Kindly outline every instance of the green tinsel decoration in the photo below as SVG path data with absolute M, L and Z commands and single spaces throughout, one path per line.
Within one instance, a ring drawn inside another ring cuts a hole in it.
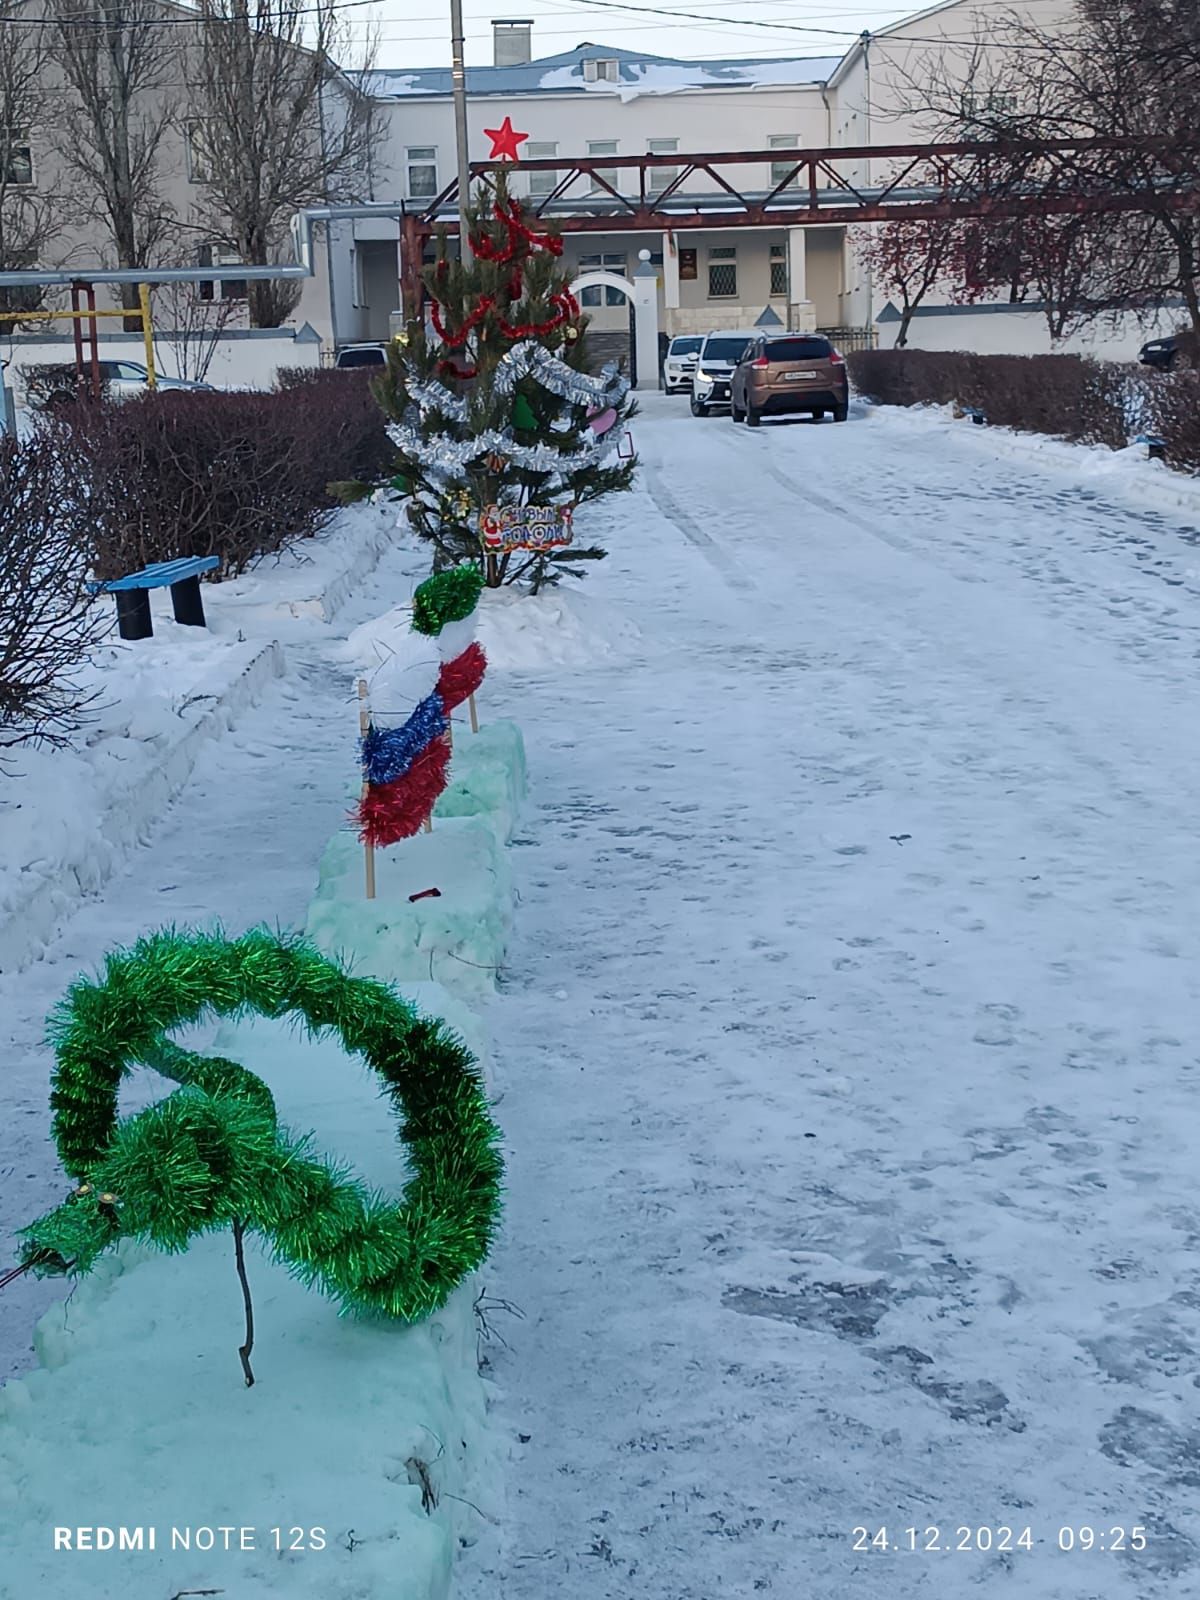
M 414 631 L 428 635 L 437 635 L 446 623 L 460 620 L 470 615 L 476 608 L 484 582 L 483 573 L 474 564 L 464 564 L 434 575 L 420 584 L 414 593 L 412 626 Z
M 87 1271 L 116 1240 L 129 1237 L 177 1253 L 201 1233 L 239 1223 L 269 1240 L 275 1257 L 302 1281 L 341 1301 L 342 1311 L 371 1311 L 413 1322 L 440 1308 L 463 1277 L 484 1261 L 499 1217 L 503 1166 L 481 1079 L 472 1056 L 440 1020 L 423 1018 L 384 983 L 351 976 L 304 941 L 255 929 L 239 938 L 165 930 L 107 956 L 102 981 L 77 981 L 50 1019 L 50 1038 L 57 1056 L 51 1099 L 54 1135 L 64 1167 L 81 1185 L 63 1204 L 22 1231 L 24 1259 L 39 1274 Z M 233 1061 L 184 1051 L 165 1036 L 212 1013 L 223 1017 L 300 1015 L 310 1031 L 335 1029 L 348 1052 L 361 1055 L 384 1080 L 414 1172 L 399 1200 L 389 1200 L 310 1152 L 309 1142 L 278 1127 L 272 1094 L 256 1076 Z M 181 1085 L 166 1098 L 129 1119 L 117 1120 L 120 1079 L 137 1063 L 152 1066 Z

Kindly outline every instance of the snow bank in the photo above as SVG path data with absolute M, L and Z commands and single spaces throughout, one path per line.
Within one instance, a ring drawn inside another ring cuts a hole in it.
M 286 635 L 290 619 L 327 621 L 378 561 L 395 535 L 394 508 L 370 506 L 341 512 L 325 534 L 231 582 L 204 588 L 207 630 L 175 624 L 167 590 L 151 593 L 155 637 L 133 642 L 111 636 L 95 650 L 79 680 L 83 693 L 97 696 L 90 720 L 69 749 L 19 749 L 9 754 L 0 799 L 0 971 L 15 970 L 36 957 L 73 902 L 100 889 L 186 783 L 202 745 L 226 731 L 286 666 L 278 640 Z
M 244 1388 L 236 1351 L 242 1339 L 241 1298 L 228 1234 L 198 1240 L 178 1258 L 125 1246 L 42 1319 L 35 1338 L 42 1369 L 0 1390 L 0 1595 L 78 1594 L 90 1600 L 162 1600 L 186 1590 L 217 1590 L 244 1600 L 448 1600 L 454 1552 L 496 1514 L 498 1478 L 487 1435 L 485 1388 L 478 1371 L 472 1282 L 462 1285 L 441 1313 L 414 1327 L 339 1317 L 334 1304 L 303 1288 L 248 1240 L 247 1265 L 255 1306 L 254 1389 Z M 438 919 L 459 929 L 473 954 L 497 966 L 512 910 L 501 841 L 512 822 L 505 807 L 522 786 L 523 759 L 517 730 L 492 729 L 459 764 L 464 792 L 504 794 L 501 810 L 436 823 L 433 832 L 379 855 L 381 899 L 372 910 L 361 896 L 361 851 L 349 833 L 333 841 L 313 912 L 358 970 L 390 977 L 419 965 L 403 947 L 426 937 Z M 284 1125 L 314 1131 L 314 1146 L 348 1162 L 368 1182 L 394 1192 L 404 1179 L 392 1120 L 375 1078 L 331 1036 L 307 1038 L 284 1022 L 256 1019 L 219 1027 L 211 1048 L 246 1064 L 272 1087 Z M 423 1011 L 445 1017 L 483 1061 L 479 1025 L 460 997 L 480 988 L 472 968 L 444 959 L 435 982 L 407 982 L 401 988 Z M 141 1550 L 54 1550 L 54 1528 L 142 1529 Z M 443 893 L 418 917 L 399 890 L 436 880 Z M 340 876 L 328 863 L 350 847 Z
M 1200 514 L 1200 477 L 1174 470 L 1161 461 L 1148 459 L 1145 445 L 1133 444 L 1119 451 L 1100 445 L 1086 445 L 1001 427 L 979 427 L 954 417 L 949 407 L 933 406 L 912 407 L 870 406 L 865 408 L 872 421 L 893 431 L 918 430 L 924 433 L 954 427 L 956 436 L 993 459 L 1014 459 L 1045 468 L 1067 471 L 1074 476 L 1085 474 L 1091 488 L 1143 507 Z
M 77 898 L 98 891 L 188 779 L 201 746 L 227 729 L 270 680 L 284 671 L 284 657 L 277 643 L 239 644 L 156 618 L 157 638 L 132 643 L 114 641 L 97 651 L 82 684 L 105 698 L 77 749 L 19 749 L 6 763 L 9 774 L 0 793 L 0 971 L 18 969 L 36 956 Z
M 483 591 L 477 633 L 492 670 L 542 670 L 555 665 L 583 665 L 630 650 L 640 638 L 639 630 L 617 609 L 602 600 L 565 587 L 567 579 L 558 585 L 533 596 L 510 588 Z
M 514 587 L 483 590 L 477 614 L 476 635 L 485 650 L 491 671 L 538 670 L 557 665 L 583 665 L 631 649 L 640 639 L 639 631 L 620 611 L 601 600 L 568 587 L 568 580 L 534 595 Z M 436 642 L 411 631 L 411 602 L 406 602 L 352 630 L 338 654 L 369 680 L 373 707 L 405 713 L 430 690 L 436 678 L 439 660 Z

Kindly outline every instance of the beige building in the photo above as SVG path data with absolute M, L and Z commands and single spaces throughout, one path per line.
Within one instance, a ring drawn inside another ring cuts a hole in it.
M 995 0 L 951 0 L 858 41 L 842 56 L 695 62 L 588 43 L 556 55 L 535 59 L 532 23 L 496 22 L 494 65 L 468 69 L 470 158 L 485 161 L 492 147 L 486 131 L 507 116 L 527 137 L 520 147 L 525 159 L 663 157 L 648 180 L 660 191 L 675 180 L 689 153 L 762 150 L 768 158 L 736 169 L 739 190 L 763 196 L 786 178 L 791 150 L 878 147 L 930 137 L 930 122 L 912 114 L 913 81 L 936 62 L 963 79 L 963 96 L 972 94 L 973 45 L 995 15 Z M 571 212 L 612 213 L 620 208 L 600 184 L 581 178 L 551 206 L 567 236 L 567 258 L 580 274 L 599 268 L 628 281 L 646 250 L 657 277 L 660 327 L 670 333 L 752 325 L 761 319 L 871 339 L 882 308 L 844 226 L 688 228 L 571 233 Z M 292 322 L 311 324 L 326 347 L 387 336 L 399 302 L 401 213 L 425 206 L 454 179 L 454 122 L 449 69 L 376 71 L 364 82 L 378 106 L 378 135 L 358 194 L 375 208 L 367 215 L 329 217 L 310 228 L 312 273 Z M 161 259 L 177 264 L 222 261 L 222 246 L 204 233 L 204 172 L 194 144 L 194 110 L 187 104 L 186 71 L 167 74 L 173 114 L 158 151 L 160 192 L 173 220 Z M 62 195 L 58 232 L 41 264 L 113 265 L 113 251 L 94 222 L 74 207 L 55 150 L 55 130 L 49 119 L 30 130 L 27 174 L 30 191 Z M 616 336 L 629 326 L 628 302 L 619 287 L 596 285 L 582 293 L 597 330 Z M 704 210 L 727 199 L 712 178 L 696 172 L 671 197 Z M 542 200 L 556 187 L 560 175 L 516 167 L 515 191 Z M 616 190 L 636 195 L 637 171 L 599 168 Z M 887 173 L 883 155 L 846 174 L 868 185 Z M 1055 9 L 1070 14 L 1064 0 L 1013 0 L 1038 7 L 1039 22 Z M 182 52 L 195 31 L 183 25 L 171 41 Z M 162 3 L 161 15 L 187 20 L 186 9 Z M 237 293 L 236 274 L 217 293 Z M 48 105 L 64 92 L 51 80 Z

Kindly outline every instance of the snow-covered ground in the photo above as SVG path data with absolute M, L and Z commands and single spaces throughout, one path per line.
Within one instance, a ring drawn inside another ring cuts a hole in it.
M 1197 759 L 1200 524 L 1108 495 L 1089 451 L 1039 466 L 965 425 L 889 417 L 746 429 L 654 399 L 634 428 L 644 487 L 592 529 L 615 553 L 586 587 L 590 602 L 613 601 L 641 631 L 641 648 L 513 683 L 529 754 L 531 796 L 516 862 L 522 903 L 505 991 L 491 1018 L 511 1154 L 507 1225 L 491 1288 L 522 1307 L 492 1355 L 512 1464 L 505 1535 L 465 1557 L 463 1600 L 701 1600 L 758 1595 L 950 1600 L 973 1593 L 1038 1600 L 1183 1600 L 1200 1586 L 1200 1271 L 1194 1154 L 1200 1129 Z M 1088 1555 L 1061 1530 L 1085 1527 L 1108 1547 Z
M 493 1314 L 494 1424 L 510 1456 L 508 1507 L 460 1563 L 461 1600 L 741 1600 L 741 1596 L 1049 1600 L 1183 1600 L 1200 1586 L 1200 1276 L 1194 1175 L 1199 1089 L 1196 835 L 1200 513 L 1145 508 L 1081 451 L 1027 459 L 970 425 L 888 415 L 747 430 L 654 396 L 632 428 L 644 465 L 640 488 L 585 523 L 614 553 L 577 589 L 484 613 L 487 715 L 511 714 L 526 733 L 531 793 L 511 851 L 521 897 L 509 967 L 487 1015 L 509 1161 L 507 1222 L 486 1286 L 526 1315 Z M 48 1130 L 42 1017 L 73 975 L 112 944 L 165 921 L 302 921 L 319 853 L 344 811 L 350 703 L 343 639 L 407 598 L 414 561 L 391 552 L 330 623 L 297 615 L 284 676 L 202 752 L 175 806 L 19 978 L 0 977 L 0 1005 L 12 1023 L 0 1136 L 0 1229 L 5 1236 L 61 1193 Z M 19 1283 L 0 1293 L 0 1345 L 9 1368 L 25 1367 L 33 1315 L 60 1288 Z M 1059 1530 L 1086 1527 L 1124 1550 L 1060 1551 Z M 901 1550 L 869 1547 L 881 1527 Z

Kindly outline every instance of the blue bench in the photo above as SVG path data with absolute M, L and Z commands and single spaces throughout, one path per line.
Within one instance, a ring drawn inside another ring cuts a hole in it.
M 119 634 L 123 639 L 134 640 L 153 636 L 149 590 L 170 586 L 175 620 L 181 624 L 205 627 L 206 623 L 198 576 L 219 566 L 219 557 L 214 556 L 181 558 L 172 561 L 150 564 L 140 571 L 117 579 L 88 584 L 92 593 L 112 593 L 116 601 Z
M 1136 436 L 1135 443 L 1147 446 L 1147 454 L 1150 459 L 1166 459 L 1166 442 L 1159 436 L 1144 433 Z

